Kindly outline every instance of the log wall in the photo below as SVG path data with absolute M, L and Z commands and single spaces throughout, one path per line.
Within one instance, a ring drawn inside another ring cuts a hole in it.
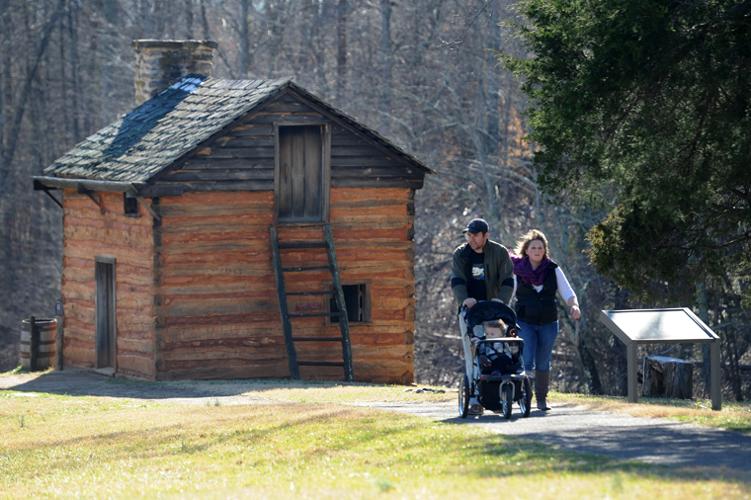
M 273 191 L 193 193 L 160 199 L 159 255 L 157 325 L 159 378 L 279 377 L 289 375 L 271 258 L 269 227 L 273 221 Z M 355 378 L 362 381 L 405 382 L 413 381 L 414 295 L 413 256 L 413 189 L 406 188 L 332 188 L 330 217 L 343 284 L 366 283 L 370 291 L 371 322 L 350 325 Z M 287 291 L 331 289 L 331 274 L 325 272 L 286 274 Z M 341 361 L 341 344 L 328 342 L 297 343 L 298 359 Z M 339 336 L 338 326 L 325 318 L 295 318 L 292 331 L 297 335 Z M 323 240 L 320 226 L 281 226 L 280 241 Z M 283 264 L 326 262 L 325 249 L 282 250 Z M 290 310 L 299 312 L 328 310 L 328 297 L 289 297 Z M 342 368 L 301 367 L 304 378 L 342 378 Z
M 155 378 L 154 326 L 155 322 L 153 263 L 154 249 L 152 231 L 153 219 L 140 199 L 138 217 L 124 216 L 122 193 L 93 193 L 93 197 L 100 201 L 101 207 L 88 196 L 71 190 L 64 190 L 64 237 L 62 291 L 64 310 L 64 357 L 66 366 L 94 367 L 96 362 L 95 342 L 96 314 L 95 258 L 99 255 L 115 256 L 116 352 L 116 369 L 119 374 L 148 378 Z
M 196 378 L 277 377 L 288 376 L 283 338 L 278 323 L 279 316 L 270 256 L 269 229 L 273 216 L 273 192 L 214 192 L 210 193 L 187 193 L 181 196 L 160 198 L 159 296 L 157 335 L 159 351 L 159 378 Z
M 247 115 L 205 144 L 159 177 L 158 185 L 165 188 L 178 187 L 188 187 L 192 190 L 206 191 L 221 190 L 274 190 L 275 123 L 298 124 L 316 124 L 329 123 L 331 127 L 331 182 L 333 187 L 421 187 L 425 173 L 391 151 L 385 149 L 340 121 L 336 120 L 324 110 L 318 109 L 293 92 L 289 92 Z

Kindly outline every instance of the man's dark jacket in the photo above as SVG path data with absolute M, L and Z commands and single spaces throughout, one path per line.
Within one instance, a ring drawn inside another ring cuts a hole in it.
M 513 266 L 506 248 L 502 245 L 489 239 L 483 248 L 484 258 L 484 268 L 486 283 L 486 299 L 490 300 L 496 298 L 507 304 L 511 298 L 513 291 Z M 453 254 L 453 260 L 451 280 L 452 290 L 459 307 L 468 296 L 467 283 L 471 274 L 470 252 L 474 252 L 468 242 L 456 248 Z

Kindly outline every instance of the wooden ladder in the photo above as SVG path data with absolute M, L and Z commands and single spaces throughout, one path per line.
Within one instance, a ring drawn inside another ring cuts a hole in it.
M 296 241 L 280 242 L 276 225 L 270 225 L 273 264 L 275 272 L 279 303 L 290 373 L 293 379 L 300 379 L 299 366 L 343 366 L 345 381 L 354 381 L 349 333 L 349 325 L 344 294 L 342 288 L 330 224 L 322 224 L 323 234 L 323 241 Z M 302 317 L 328 317 L 337 317 L 341 336 L 335 337 L 309 336 L 293 336 L 291 319 Z M 285 273 L 317 272 L 328 269 L 332 276 L 333 290 L 287 292 L 285 285 Z M 341 342 L 342 350 L 342 361 L 298 360 L 295 342 Z M 286 267 L 282 264 L 281 249 L 311 249 L 313 248 L 326 248 L 329 265 L 301 265 Z M 289 312 L 287 296 L 329 296 L 333 295 L 337 306 L 338 314 L 329 311 L 299 312 Z

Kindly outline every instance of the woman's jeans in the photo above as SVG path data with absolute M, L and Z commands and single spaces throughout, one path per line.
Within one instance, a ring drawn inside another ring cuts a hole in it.
M 517 321 L 520 328 L 519 335 L 524 341 L 523 358 L 525 370 L 528 371 L 536 370 L 542 372 L 550 371 L 552 351 L 559 329 L 558 321 L 540 325 L 529 324 L 522 321 Z

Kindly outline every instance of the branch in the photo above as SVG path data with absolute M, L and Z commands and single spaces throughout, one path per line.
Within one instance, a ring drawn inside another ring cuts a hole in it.
M 39 66 L 48 46 L 50 36 L 56 25 L 58 18 L 62 15 L 66 1 L 64 0 L 59 0 L 56 10 L 48 20 L 43 29 L 42 38 L 35 54 L 33 64 L 21 90 L 21 95 L 15 106 L 15 112 L 11 124 L 8 150 L 3 153 L 0 171 L 0 186 L 3 186 L 10 171 L 10 165 L 14 158 L 17 149 L 18 139 L 28 100 L 31 92 L 32 84 L 36 79 Z

